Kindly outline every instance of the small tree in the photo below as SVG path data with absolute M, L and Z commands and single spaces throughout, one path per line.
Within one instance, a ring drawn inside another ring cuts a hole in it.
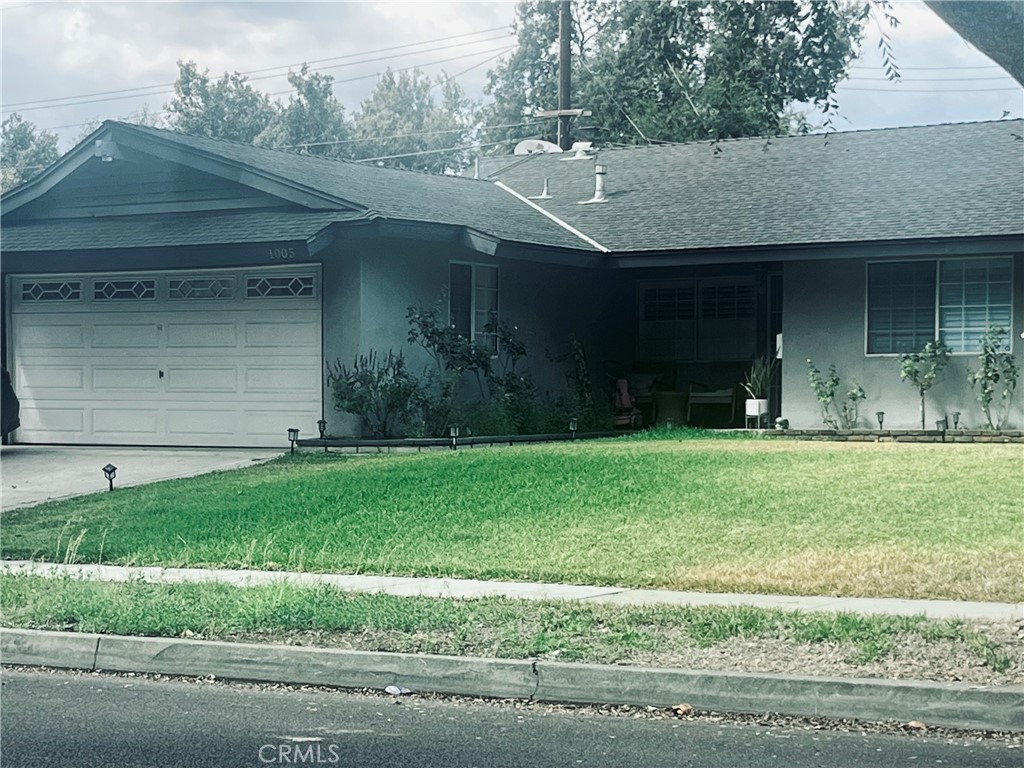
M 901 380 L 911 382 L 918 390 L 921 400 L 921 426 L 922 430 L 926 428 L 926 417 L 925 404 L 927 391 L 933 386 L 942 370 L 947 366 L 951 350 L 945 343 L 940 340 L 927 342 L 921 352 L 901 354 L 899 358 Z
M 1009 351 L 1009 345 L 1005 342 L 1009 332 L 1003 328 L 990 326 L 980 341 L 982 348 L 979 354 L 980 367 L 976 371 L 968 370 L 967 377 L 972 389 L 978 389 L 978 398 L 990 429 L 1001 429 L 1006 425 L 1019 374 L 1015 358 Z
M 840 381 L 835 364 L 830 364 L 827 375 L 823 377 L 819 369 L 808 359 L 808 379 L 821 408 L 823 425 L 833 429 L 850 429 L 856 427 L 859 416 L 859 402 L 866 398 L 866 393 L 860 384 L 855 380 L 841 403 L 836 403 L 835 397 Z

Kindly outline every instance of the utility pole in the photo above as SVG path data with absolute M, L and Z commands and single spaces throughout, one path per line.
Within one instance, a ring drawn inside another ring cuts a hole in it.
M 571 145 L 569 134 L 569 127 L 570 115 L 565 113 L 570 109 L 571 97 L 571 8 L 570 0 L 561 0 L 559 14 L 559 71 L 558 94 L 558 145 L 564 151 L 569 150 Z

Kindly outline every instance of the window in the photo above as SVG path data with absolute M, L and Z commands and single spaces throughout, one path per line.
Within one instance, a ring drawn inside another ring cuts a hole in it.
M 246 298 L 277 298 L 310 297 L 314 296 L 314 281 L 312 276 L 289 276 L 250 277 L 246 280 Z
M 26 302 L 33 301 L 78 301 L 81 297 L 81 281 L 57 281 L 55 282 L 27 282 L 22 284 L 22 300 Z
M 1012 288 L 1012 260 L 1008 258 L 989 258 L 868 264 L 867 354 L 892 354 L 918 351 L 928 342 L 937 338 L 949 345 L 953 352 L 976 352 L 980 350 L 980 339 L 990 325 L 1009 328 L 1011 324 Z
M 233 295 L 234 281 L 229 276 L 219 278 L 202 278 L 170 279 L 168 285 L 168 295 L 170 299 L 231 299 Z
M 93 297 L 95 301 L 151 300 L 156 298 L 155 285 L 155 280 L 147 279 L 136 280 L 131 278 L 123 280 L 98 280 L 94 282 L 94 290 Z
M 497 335 L 493 332 L 488 332 L 488 323 L 497 319 L 498 307 L 498 267 L 459 263 L 451 263 L 450 268 L 450 284 L 449 307 L 450 321 L 457 333 L 471 339 L 477 344 L 494 352 L 497 352 Z
M 717 278 L 667 281 L 640 285 L 639 339 L 639 358 L 648 361 L 712 361 L 747 360 L 754 356 L 756 337 L 756 300 L 753 280 L 748 278 L 733 279 Z

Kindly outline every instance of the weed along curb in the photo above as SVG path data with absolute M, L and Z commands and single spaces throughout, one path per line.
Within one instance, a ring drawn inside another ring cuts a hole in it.
M 687 703 L 699 710 L 881 720 L 921 721 L 929 725 L 967 729 L 1024 731 L 1024 686 L 993 688 L 950 683 L 824 678 L 580 664 L 534 660 L 499 660 L 176 639 L 7 629 L 0 630 L 0 660 L 4 664 L 190 676 L 212 675 L 222 679 L 353 688 L 383 688 L 391 684 L 422 692 L 588 704 L 623 704 L 664 707 Z

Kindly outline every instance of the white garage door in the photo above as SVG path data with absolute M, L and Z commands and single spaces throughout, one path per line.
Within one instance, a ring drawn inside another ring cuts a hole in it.
M 286 429 L 297 426 L 305 436 L 315 434 L 315 423 L 321 416 L 322 381 L 320 279 L 317 267 L 278 269 L 109 274 L 84 276 L 18 276 L 12 279 L 10 305 L 14 384 L 22 406 L 18 443 L 278 446 L 286 444 Z

